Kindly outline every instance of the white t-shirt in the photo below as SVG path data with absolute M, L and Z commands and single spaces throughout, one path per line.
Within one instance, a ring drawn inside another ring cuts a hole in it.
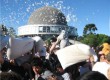
M 70 77 L 68 73 L 65 73 L 61 76 L 65 79 L 63 80 L 70 80 Z
M 98 62 L 96 63 L 95 63 L 92 69 L 92 71 L 97 71 L 103 74 L 107 77 L 107 71 L 109 67 L 110 69 L 110 64 L 108 64 L 105 62 Z

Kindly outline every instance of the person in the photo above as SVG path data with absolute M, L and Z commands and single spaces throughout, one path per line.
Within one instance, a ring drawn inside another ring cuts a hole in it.
M 21 77 L 21 76 L 14 72 L 1 72 L 0 75 L 0 80 L 22 80 Z
M 92 67 L 90 62 L 85 61 L 81 63 L 84 63 L 79 67 L 80 75 L 82 75 L 87 72 L 91 71 L 91 67 Z
M 53 44 L 52 45 L 50 49 L 50 53 L 52 53 L 52 52 L 58 44 L 60 45 L 60 49 L 61 49 L 69 45 L 68 33 L 64 30 L 62 30 L 60 34 L 57 38 L 56 42 Z
M 47 70 L 43 68 L 43 62 L 39 57 L 35 57 L 35 59 L 34 57 L 31 63 L 32 67 L 32 68 L 35 74 L 35 78 L 31 79 L 34 80 L 44 80 L 48 78 L 50 76 L 54 74 L 50 72 L 52 71 Z
M 105 60 L 105 54 L 100 54 L 98 55 L 99 59 L 100 62 L 105 62 L 106 58 Z
M 57 71 L 56 74 L 58 78 L 58 80 L 71 80 L 70 77 L 69 73 L 68 73 L 64 70 L 63 69 L 60 63 L 59 62 L 56 66 L 57 69 L 55 70 Z
M 0 27 L 0 66 L 3 62 L 4 63 L 3 55 L 4 51 L 4 49 L 8 43 L 9 37 L 9 36 L 5 31 L 5 35 L 4 33 L 3 29 L 4 31 L 4 27 L 2 27 L 4 26 Z
M 2 56 L 2 51 L 0 51 L 0 64 L 4 63 L 3 54 Z
M 108 80 L 110 80 L 110 67 L 107 72 Z
M 23 67 L 25 66 L 18 66 L 15 61 L 16 60 L 10 60 L 8 61 L 4 60 L 4 63 L 1 64 L 1 72 L 10 72 L 11 71 L 16 73 L 22 77 L 22 80 L 27 80 L 32 77 L 29 75 L 29 71 L 30 71 L 27 65 L 26 64 L 26 68 L 28 68 L 28 70 Z M 23 65 L 25 65 L 24 63 Z M 27 77 L 27 75 L 28 75 L 28 76 Z
M 102 51 L 106 56 L 109 52 L 110 54 L 110 44 L 107 42 L 103 43 L 102 45 L 103 49 L 102 47 Z
M 108 80 L 106 77 L 106 76 L 99 72 L 95 71 L 91 71 L 84 74 L 85 75 L 79 76 L 81 77 L 76 80 Z
M 103 74 L 107 77 L 109 77 L 107 75 L 107 71 L 110 67 L 110 53 L 108 53 L 105 57 L 106 61 L 105 59 L 105 62 L 96 62 L 93 67 L 92 70 L 93 71 L 98 71 Z
M 60 80 L 57 78 L 57 76 L 53 75 L 48 77 L 47 80 Z M 60 79 L 61 80 L 61 79 Z

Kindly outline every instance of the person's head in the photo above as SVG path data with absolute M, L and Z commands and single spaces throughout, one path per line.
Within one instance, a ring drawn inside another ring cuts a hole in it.
M 43 63 L 41 59 L 37 57 L 33 58 L 33 59 L 31 63 L 32 68 L 35 74 L 41 74 L 42 73 Z
M 61 73 L 65 72 L 64 71 L 60 63 L 59 62 L 56 66 L 57 70 L 57 72 Z
M 107 76 L 105 76 L 99 72 L 95 71 L 92 71 L 88 72 L 81 76 L 78 80 L 109 80 L 105 77 Z
M 58 80 L 56 75 L 52 75 L 48 77 L 47 80 Z
M 51 40 L 51 42 L 56 42 L 57 41 L 56 37 L 52 37 Z
M 99 57 L 99 61 L 103 62 L 104 60 L 105 62 L 105 54 L 99 54 L 98 57 Z
M 110 63 L 110 53 L 108 53 L 105 57 L 108 63 Z
M 14 72 L 1 72 L 0 75 L 0 80 L 22 80 L 21 77 L 21 76 Z

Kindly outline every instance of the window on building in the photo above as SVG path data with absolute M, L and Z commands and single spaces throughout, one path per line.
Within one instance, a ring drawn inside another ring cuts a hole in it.
M 57 26 L 56 28 L 56 26 L 52 26 L 51 28 L 51 32 L 55 33 L 56 31 Z
M 60 26 L 59 28 L 59 32 L 61 32 L 62 28 Z
M 59 28 L 57 27 L 55 27 L 55 32 L 59 33 L 57 32 L 59 32 Z
M 43 32 L 43 26 L 39 26 L 39 32 Z
M 43 32 L 46 32 L 46 26 L 43 27 Z
M 47 26 L 47 32 L 50 32 L 50 28 L 51 27 Z

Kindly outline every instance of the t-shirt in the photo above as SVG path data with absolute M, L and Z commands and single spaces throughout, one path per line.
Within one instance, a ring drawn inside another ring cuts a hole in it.
M 63 80 L 70 80 L 70 77 L 68 73 L 65 73 L 61 76 L 65 79 Z
M 41 77 L 44 79 L 46 79 L 50 76 L 54 74 L 50 71 L 48 70 L 47 70 L 45 72 L 41 74 Z
M 35 75 L 35 80 L 44 80 L 48 78 L 50 76 L 54 74 L 50 71 L 48 70 L 47 70 L 45 71 L 39 76 L 40 75 Z
M 107 77 L 107 71 L 110 67 L 110 64 L 108 64 L 105 62 L 99 62 L 95 63 L 92 69 L 92 71 L 97 71 L 103 74 Z

